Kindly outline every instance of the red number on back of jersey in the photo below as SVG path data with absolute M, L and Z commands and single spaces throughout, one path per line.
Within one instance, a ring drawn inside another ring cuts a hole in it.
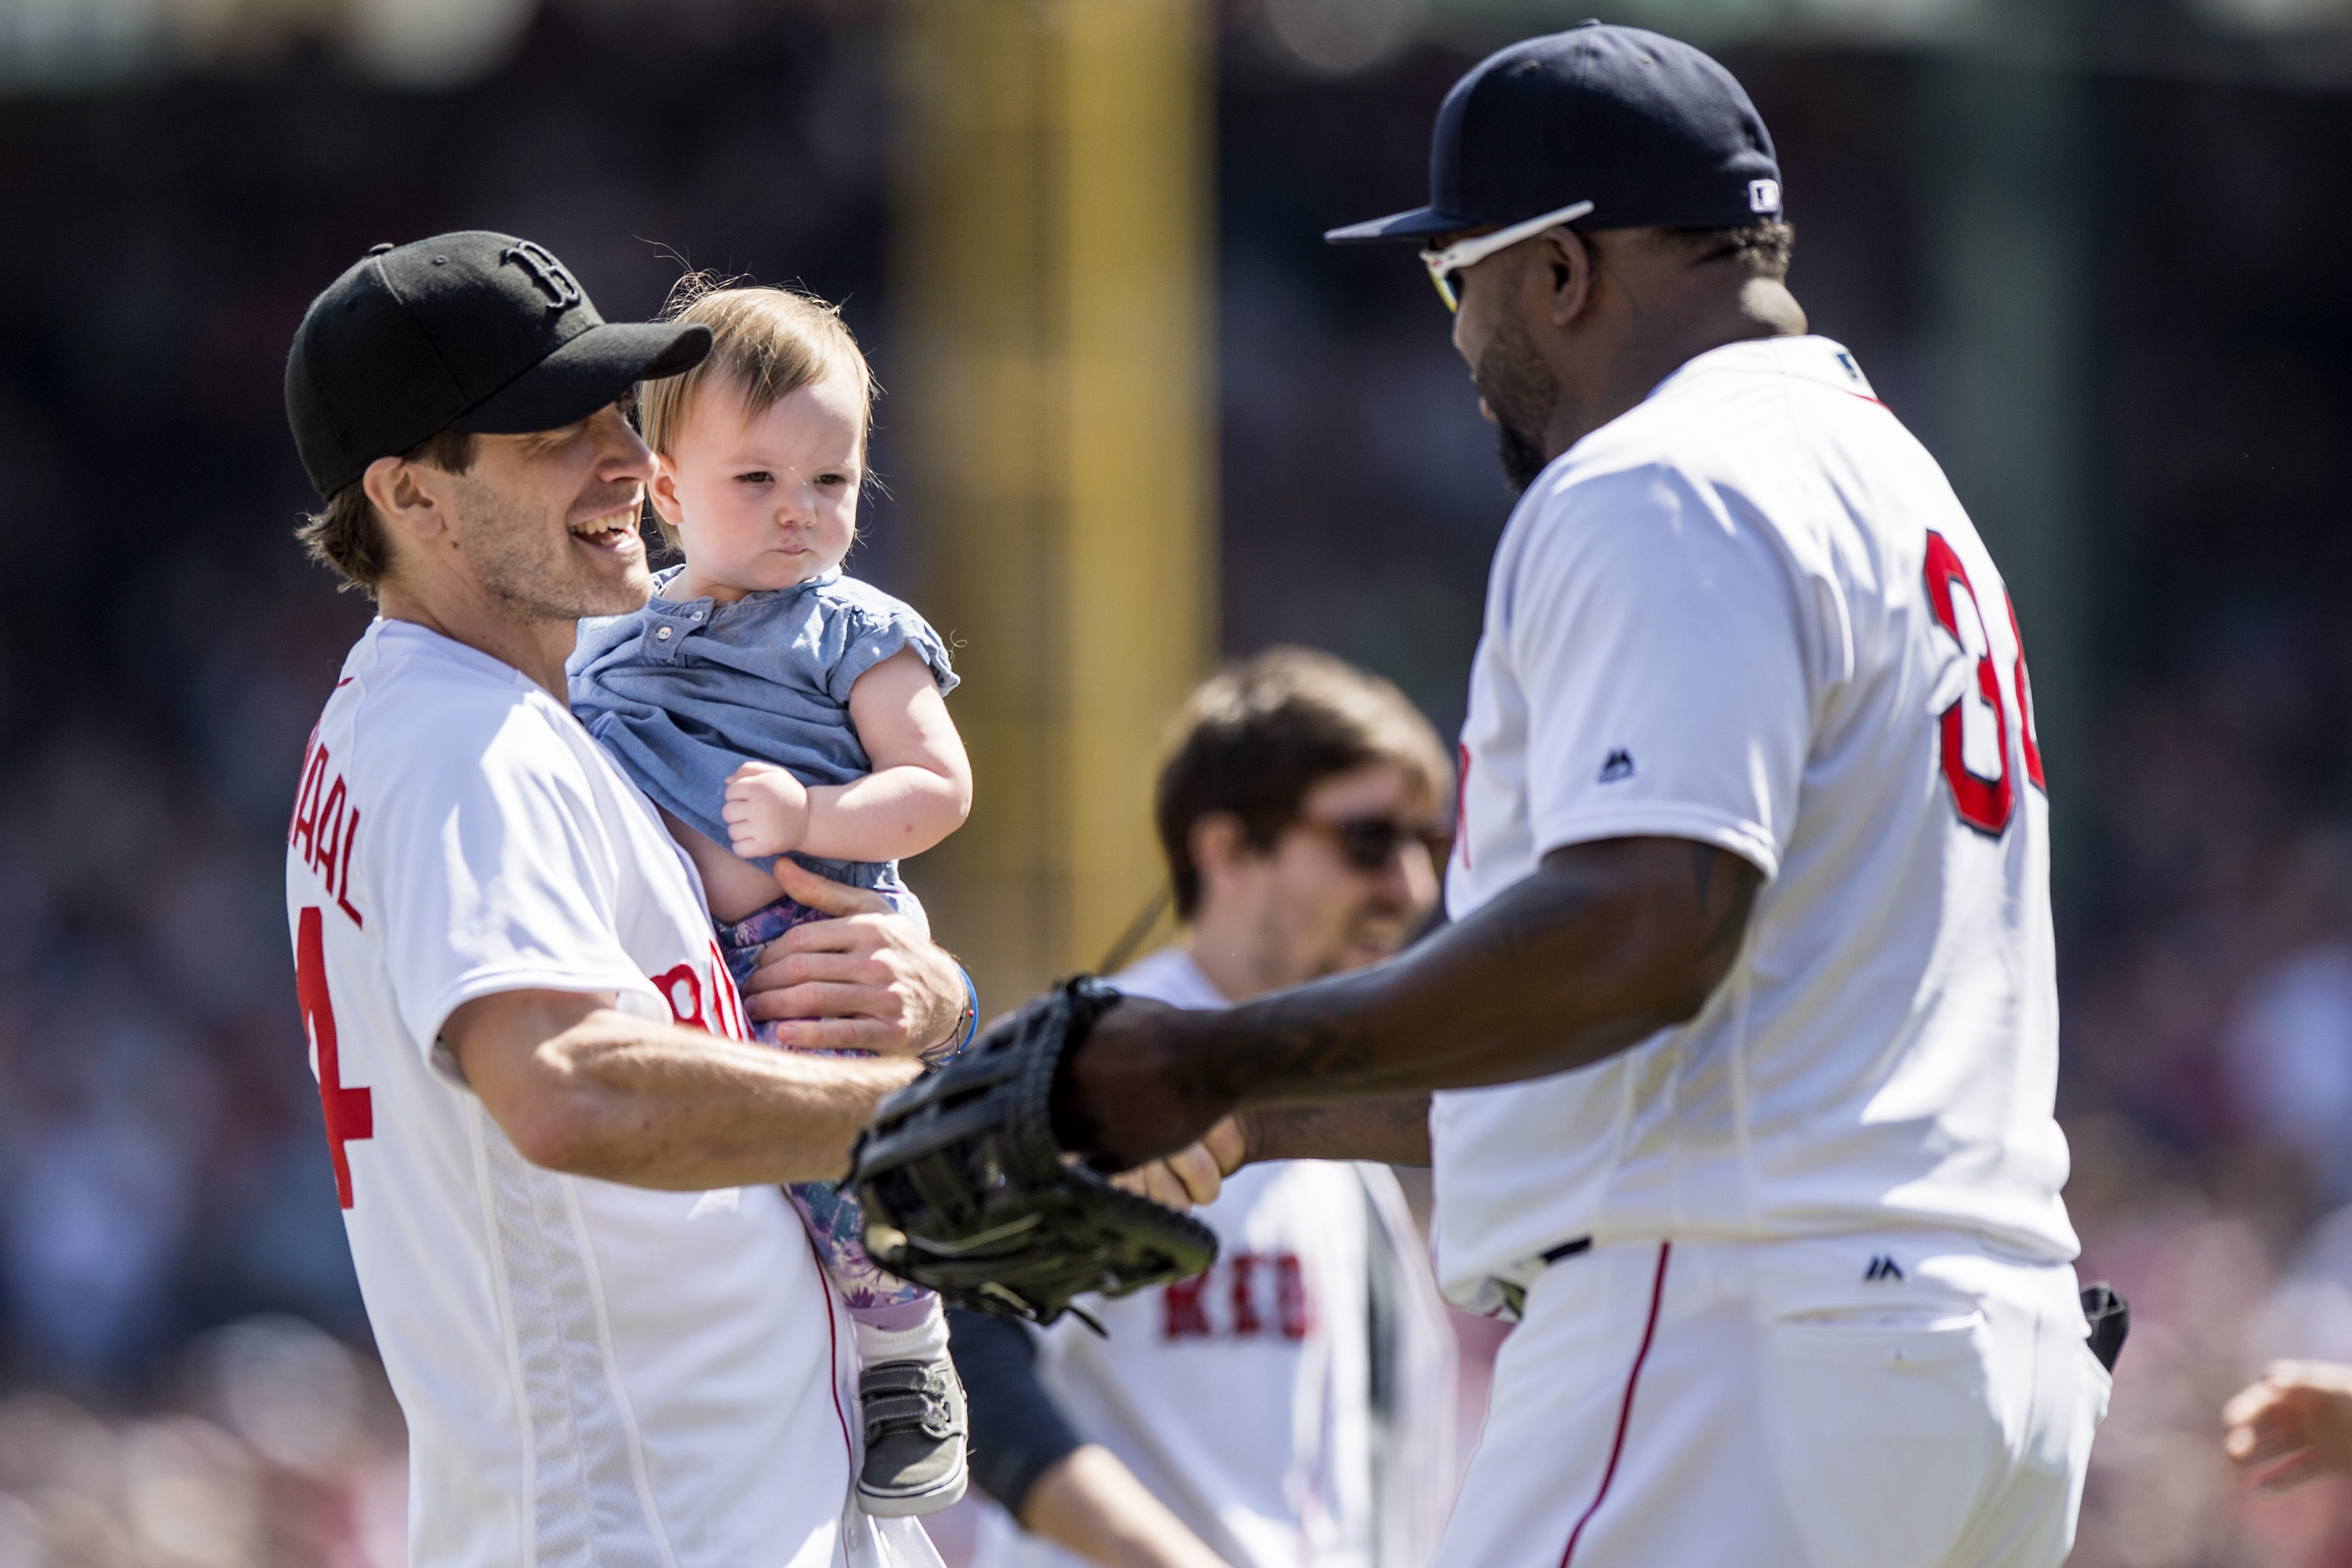
M 1958 816 L 1969 826 L 1992 837 L 2002 835 L 2014 814 L 2015 794 L 2009 765 L 2009 717 L 1991 651 L 1990 630 L 1963 563 L 1946 539 L 1931 531 L 1927 539 L 1925 578 L 1929 605 L 1938 622 L 1965 651 L 1976 654 L 1974 691 L 1965 692 L 1939 715 L 1941 763 Z M 2013 678 L 2021 713 L 2020 727 L 2028 779 L 2038 787 L 2046 788 L 2039 747 L 2032 728 L 2030 689 L 2020 637 Z M 1967 742 L 1970 704 L 1991 720 L 1993 743 L 1992 772 L 1984 774 L 1969 765 Z M 2014 607 L 2004 600 L 2014 636 L 2016 626 Z
M 348 1210 L 354 1206 L 354 1195 L 347 1145 L 350 1142 L 373 1138 L 372 1092 L 365 1087 L 347 1087 L 341 1083 L 339 1035 L 328 988 L 324 952 L 322 910 L 306 906 L 299 913 L 297 944 L 298 994 L 301 1016 L 313 1050 L 322 1110 L 340 1205 Z

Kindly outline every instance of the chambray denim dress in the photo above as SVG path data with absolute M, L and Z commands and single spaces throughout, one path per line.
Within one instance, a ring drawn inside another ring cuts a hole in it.
M 573 712 L 654 802 L 723 847 L 730 840 L 721 812 L 726 781 L 747 758 L 788 768 L 805 786 L 840 785 L 867 775 L 872 766 L 850 721 L 847 699 L 857 678 L 905 647 L 916 648 L 945 695 L 959 682 L 941 638 L 913 607 L 836 569 L 809 582 L 723 604 L 706 598 L 671 602 L 659 593 L 683 568 L 672 567 L 655 575 L 656 596 L 639 612 L 583 620 L 567 671 Z M 897 890 L 896 863 L 837 861 L 796 855 L 794 858 L 823 876 L 864 888 Z

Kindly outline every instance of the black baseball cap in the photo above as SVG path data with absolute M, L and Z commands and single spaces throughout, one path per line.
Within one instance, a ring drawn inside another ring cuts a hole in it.
M 285 393 L 289 418 L 305 469 L 322 498 L 358 479 L 373 459 L 403 453 L 442 430 L 515 434 L 562 427 L 584 418 L 644 380 L 675 376 L 699 363 L 710 351 L 710 332 L 699 323 L 605 323 L 572 274 L 551 252 L 532 242 L 489 231 L 460 231 L 403 245 L 379 244 L 313 300 L 297 331 L 287 364 Z
M 1417 239 L 1474 228 L 1510 226 L 1588 200 L 1593 206 L 1573 226 L 1591 229 L 1644 226 L 1706 228 L 1743 226 L 1782 216 L 1780 172 L 1771 139 L 1746 92 L 1723 66 L 1688 44 L 1647 30 L 1589 21 L 1563 32 L 1521 41 L 1487 58 L 1454 85 L 1439 110 L 1431 150 L 1431 202 L 1420 208 L 1327 232 L 1332 244 Z

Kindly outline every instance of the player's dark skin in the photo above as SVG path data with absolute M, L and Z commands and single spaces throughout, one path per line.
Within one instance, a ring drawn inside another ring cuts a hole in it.
M 1731 968 L 1762 879 L 1748 861 L 1716 847 L 1665 837 L 1571 844 L 1543 856 L 1536 871 L 1455 924 L 1394 960 L 1218 1012 L 1186 1012 L 1129 998 L 1105 1016 L 1073 1055 L 1056 1095 L 1055 1129 L 1065 1147 L 1120 1168 L 1182 1147 L 1234 1114 L 1244 1160 L 1309 1157 L 1428 1163 L 1428 1092 L 1514 1082 L 1589 1066 L 1698 1014 Z M 1461 300 L 1454 337 L 1480 390 L 1482 409 L 1528 456 L 1546 462 L 1643 400 L 1660 381 L 1697 354 L 1729 343 L 1806 331 L 1805 316 L 1781 282 L 1753 275 L 1738 257 L 1661 229 L 1578 233 L 1563 226 L 1502 251 L 1454 277 Z

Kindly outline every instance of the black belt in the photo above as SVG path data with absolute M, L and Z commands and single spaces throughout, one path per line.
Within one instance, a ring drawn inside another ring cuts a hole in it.
M 1589 1235 L 1561 1244 L 1538 1255 L 1542 1263 L 1549 1266 L 1590 1250 L 1593 1244 L 1593 1238 Z

